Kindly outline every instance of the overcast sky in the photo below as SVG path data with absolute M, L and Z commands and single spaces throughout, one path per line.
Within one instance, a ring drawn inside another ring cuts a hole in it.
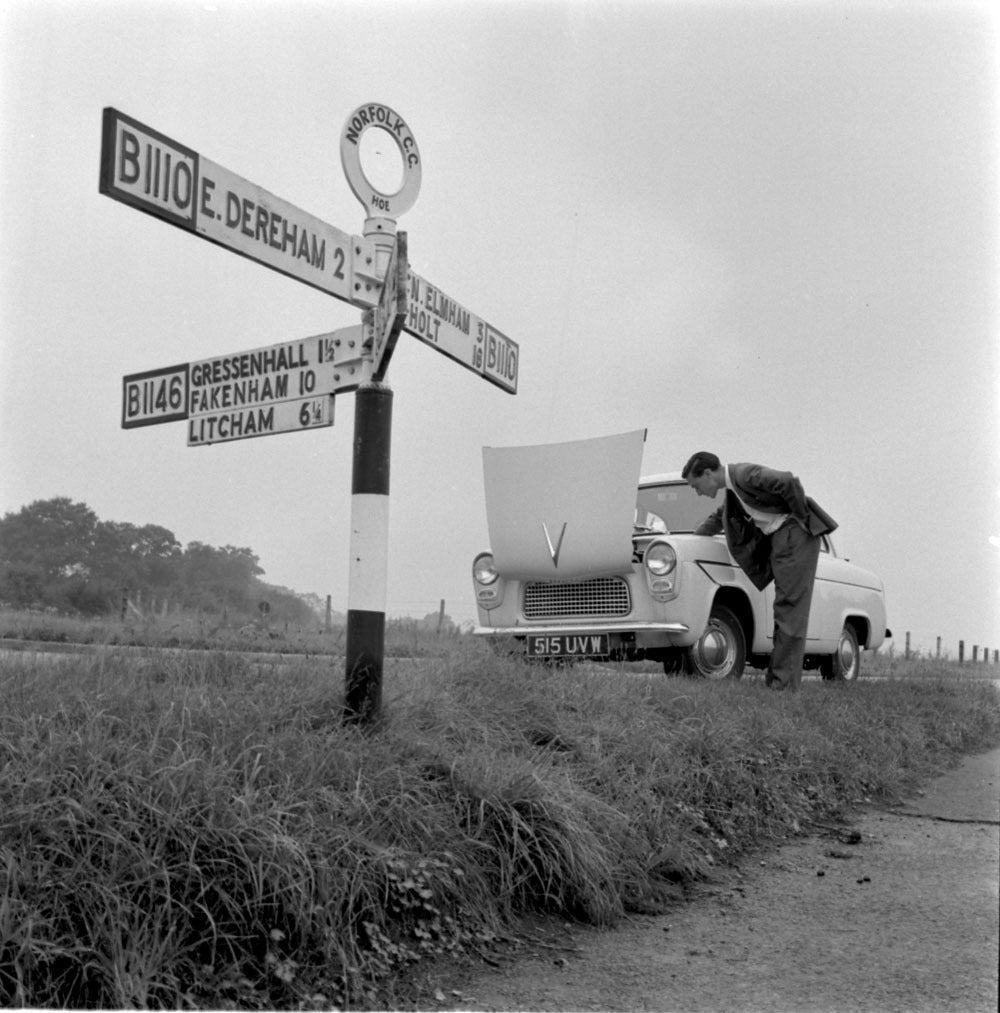
M 180 541 L 251 547 L 272 583 L 332 597 L 334 609 L 346 611 L 354 395 L 340 396 L 333 428 L 189 449 L 183 422 L 122 430 L 122 375 L 304 337 L 360 322 L 360 310 L 98 193 L 102 108 L 110 105 L 347 233 L 361 233 L 364 215 L 340 168 L 340 135 L 350 111 L 371 100 L 393 107 L 410 124 L 422 157 L 422 185 L 415 206 L 401 217 L 413 269 L 520 344 L 519 391 L 513 397 L 404 333 L 386 376 L 394 392 L 388 614 L 424 616 L 444 602 L 457 622 L 475 617 L 469 565 L 487 542 L 481 448 L 586 438 L 647 427 L 643 473 L 677 470 L 695 449 L 793 471 L 839 524 L 838 551 L 882 575 L 897 646 L 910 630 L 915 646 L 1000 645 L 1000 357 L 998 353 L 998 23 L 991 3 L 371 2 L 0 2 L 0 200 L 0 514 L 55 495 L 86 503 L 103 519 L 168 527 Z

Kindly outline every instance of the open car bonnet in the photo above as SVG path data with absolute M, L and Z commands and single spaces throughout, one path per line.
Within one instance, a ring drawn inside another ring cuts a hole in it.
M 565 581 L 622 573 L 631 570 L 633 525 L 645 430 L 592 439 L 545 445 L 483 449 L 484 475 L 489 535 L 496 566 L 501 576 L 524 579 Z

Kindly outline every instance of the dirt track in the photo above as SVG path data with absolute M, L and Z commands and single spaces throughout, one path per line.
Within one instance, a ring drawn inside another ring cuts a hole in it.
M 907 1011 L 993 1013 L 997 1009 L 1000 849 L 1000 757 L 999 749 L 967 760 L 962 766 L 926 786 L 925 792 L 892 812 L 870 809 L 857 813 L 852 825 L 861 832 L 861 841 L 850 845 L 832 833 L 795 840 L 773 852 L 753 857 L 665 915 L 634 917 L 612 932 L 550 924 L 527 954 L 495 970 L 473 970 L 438 981 L 427 1008 L 478 1010 L 637 1010 L 775 1013 L 806 1011 Z

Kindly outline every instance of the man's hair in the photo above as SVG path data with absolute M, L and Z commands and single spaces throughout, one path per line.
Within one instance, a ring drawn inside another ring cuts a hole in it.
M 705 451 L 699 451 L 691 456 L 682 470 L 682 476 L 686 481 L 690 478 L 698 478 L 706 471 L 714 471 L 721 466 L 720 460 L 715 454 Z

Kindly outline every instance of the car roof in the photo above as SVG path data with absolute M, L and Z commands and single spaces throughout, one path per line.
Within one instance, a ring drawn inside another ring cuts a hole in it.
M 680 483 L 685 482 L 680 471 L 673 471 L 672 472 L 660 473 L 641 477 L 639 483 L 639 487 L 652 485 L 672 483 Z

